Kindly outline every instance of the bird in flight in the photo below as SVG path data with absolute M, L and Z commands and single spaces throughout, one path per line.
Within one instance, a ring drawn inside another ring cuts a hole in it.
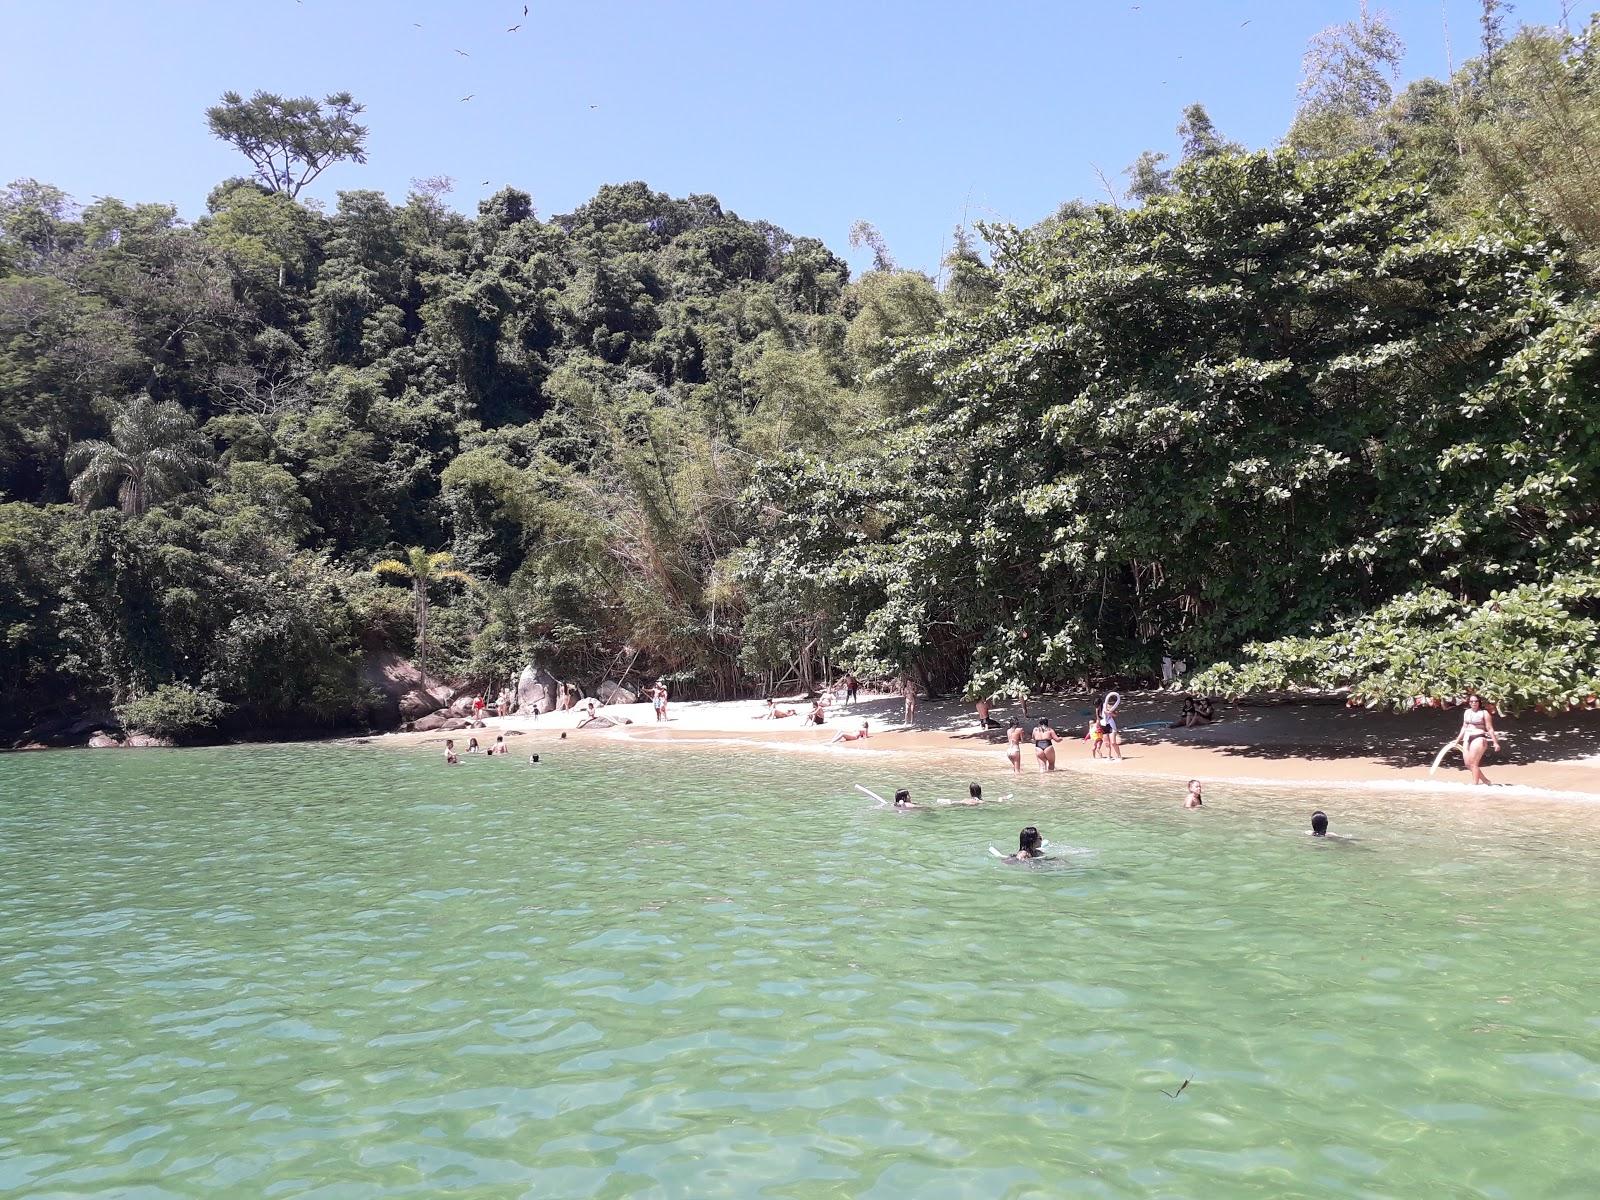
M 413 22 L 414 27 L 419 28 L 423 28 L 422 24 L 418 22 Z
M 474 98 L 475 94 L 476 93 L 469 94 L 460 98 L 460 102 L 465 102 L 469 101 Z
M 1252 19 L 1248 19 L 1240 23 L 1242 28 L 1249 25 Z
M 529 14 L 529 8 L 527 4 L 522 5 L 522 15 L 526 18 Z
M 488 179 L 482 180 L 480 186 L 485 186 L 489 185 L 491 181 Z
M 1185 1079 L 1176 1092 L 1168 1092 L 1161 1088 L 1163 1094 L 1175 1099 L 1181 1094 L 1191 1081 L 1190 1079 Z
M 455 53 L 464 57 L 470 57 L 469 53 L 458 49 L 453 48 Z
M 596 104 L 591 104 L 587 107 L 592 110 L 597 109 L 599 106 Z
M 506 31 L 512 33 L 516 32 L 521 29 L 521 24 L 519 23 L 508 28 Z

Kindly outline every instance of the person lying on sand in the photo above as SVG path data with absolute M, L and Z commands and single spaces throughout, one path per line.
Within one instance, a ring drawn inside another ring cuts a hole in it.
M 771 720 L 782 719 L 796 715 L 796 709 L 777 708 L 774 701 L 770 697 L 765 700 L 765 710 L 754 718 Z
M 858 731 L 853 733 L 844 730 L 834 736 L 828 744 L 834 744 L 840 742 L 852 742 L 869 738 L 869 721 L 863 720 Z
M 1198 779 L 1192 779 L 1188 782 L 1185 803 L 1185 809 L 1195 809 L 1203 806 L 1202 785 Z

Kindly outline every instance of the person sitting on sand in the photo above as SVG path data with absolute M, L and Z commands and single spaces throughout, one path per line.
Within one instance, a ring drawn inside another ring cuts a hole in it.
M 1185 803 L 1185 809 L 1195 809 L 1203 806 L 1202 785 L 1198 779 L 1192 779 L 1188 782 Z
M 1010 863 L 1024 863 L 1044 858 L 1042 837 L 1036 827 L 1030 826 L 1021 830 L 1019 837 L 1019 849 L 1015 854 L 1005 857 L 1004 861 Z
M 1205 697 L 1197 698 L 1192 694 L 1187 694 L 1179 719 L 1168 726 L 1172 728 L 1191 728 L 1212 722 L 1215 718 L 1211 700 Z
M 1325 812 L 1318 810 L 1311 815 L 1311 835 L 1318 837 L 1326 837 L 1329 824 L 1329 820 Z
M 593 719 L 598 715 L 597 710 L 597 701 L 593 698 L 588 698 L 585 703 L 589 719 Z
M 1007 732 L 1007 749 L 1006 756 L 1011 766 L 1013 774 L 1021 775 L 1022 748 L 1021 744 L 1025 729 L 1020 719 L 1013 717 L 1009 724 Z
M 459 758 L 456 752 L 453 739 L 447 738 L 445 741 L 445 760 L 448 765 L 455 765 L 459 763 Z
M 840 742 L 852 742 L 869 738 L 869 721 L 863 720 L 858 731 L 853 733 L 846 731 L 841 731 L 827 744 L 832 744 Z
M 817 700 L 812 709 L 806 716 L 806 721 L 819 726 L 825 724 L 826 716 L 825 696 Z
M 1059 735 L 1050 724 L 1046 717 L 1041 716 L 1037 721 L 1032 732 L 1032 738 L 1036 753 L 1036 760 L 1042 773 L 1055 770 L 1056 754 L 1056 743 L 1059 739 Z

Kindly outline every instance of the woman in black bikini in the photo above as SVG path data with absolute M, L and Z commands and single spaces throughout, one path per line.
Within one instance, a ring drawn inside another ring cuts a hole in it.
M 1055 770 L 1056 753 L 1055 744 L 1060 738 L 1046 718 L 1040 717 L 1031 733 L 1036 752 L 1036 757 L 1041 773 Z

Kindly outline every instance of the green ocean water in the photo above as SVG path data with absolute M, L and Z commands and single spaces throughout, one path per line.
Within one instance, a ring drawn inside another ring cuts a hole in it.
M 1455 800 L 1209 789 L 1204 813 L 1183 812 L 1180 788 L 1121 780 L 1024 777 L 1006 804 L 903 815 L 874 808 L 851 785 L 955 797 L 967 781 L 909 757 L 543 743 L 538 767 L 517 756 L 447 768 L 434 752 L 343 745 L 15 755 L 0 760 L 0 1196 L 918 1197 L 1576 1197 L 1600 1195 L 1600 817 L 1582 805 L 1471 806 Z M 1068 857 L 1064 865 L 1017 869 L 991 857 L 1032 822 Z M 1301 832 L 1319 804 L 1355 842 L 1320 844 Z

